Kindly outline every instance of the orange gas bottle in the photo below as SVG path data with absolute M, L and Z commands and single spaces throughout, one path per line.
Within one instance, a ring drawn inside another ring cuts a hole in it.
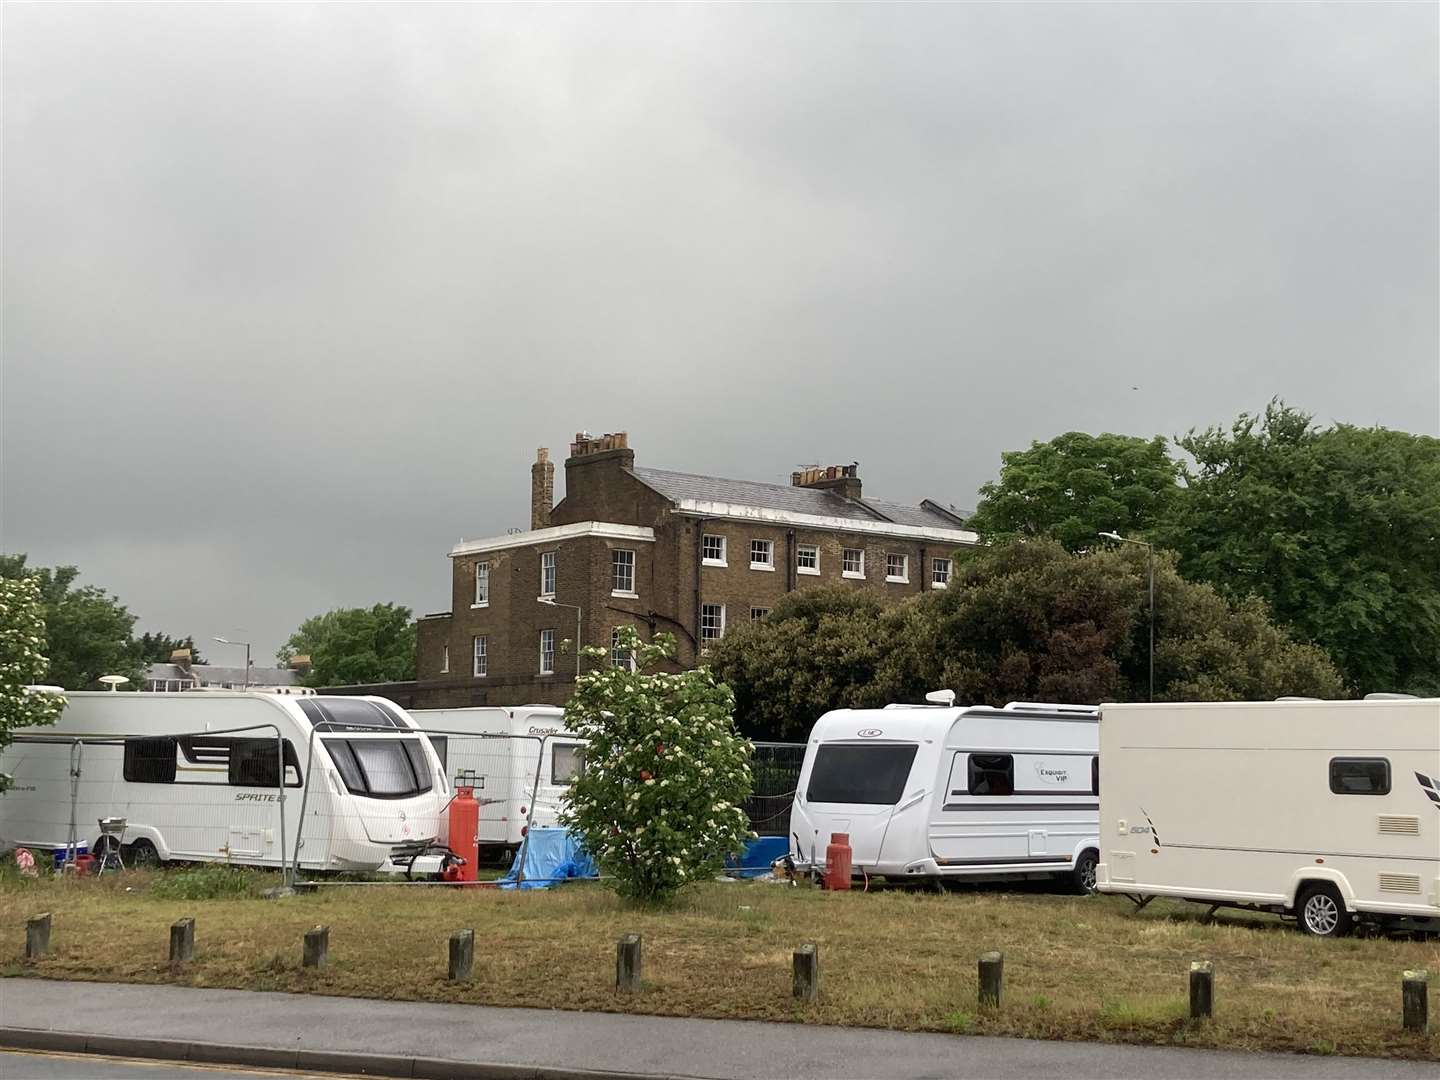
M 827 890 L 848 891 L 851 886 L 852 860 L 852 850 L 850 846 L 848 833 L 832 833 L 831 838 L 826 850 L 826 869 L 824 877 L 824 886 Z
M 465 861 L 461 865 L 451 868 L 453 876 L 447 875 L 448 879 L 461 882 L 473 882 L 478 880 L 478 852 L 479 804 L 474 795 L 474 787 L 457 785 L 454 797 L 449 806 L 449 826 L 448 847 Z

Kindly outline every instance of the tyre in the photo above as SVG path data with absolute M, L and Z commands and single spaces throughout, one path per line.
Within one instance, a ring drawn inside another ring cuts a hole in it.
M 1079 895 L 1093 895 L 1096 891 L 1096 878 L 1098 862 L 1098 853 L 1092 849 L 1087 849 L 1078 857 L 1070 874 L 1070 881 L 1073 891 Z
M 1349 933 L 1353 926 L 1353 915 L 1346 909 L 1341 893 L 1332 885 L 1325 882 L 1304 887 L 1296 903 L 1295 912 L 1298 928 L 1308 935 L 1320 937 L 1342 937 Z
M 142 838 L 129 845 L 127 863 L 129 867 L 138 869 L 155 868 L 161 866 L 161 860 L 157 849 L 151 841 Z

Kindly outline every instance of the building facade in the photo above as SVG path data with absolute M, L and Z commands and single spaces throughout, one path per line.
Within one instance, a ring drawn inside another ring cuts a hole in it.
M 621 625 L 633 625 L 645 641 L 664 631 L 678 639 L 677 665 L 691 667 L 730 627 L 762 617 L 791 590 L 841 583 L 895 597 L 947 587 L 955 549 L 977 543 L 958 514 L 929 499 L 916 506 L 863 497 L 856 464 L 793 473 L 790 486 L 718 478 L 638 467 L 624 432 L 595 437 L 580 433 L 565 463 L 565 497 L 553 504 L 554 466 L 542 448 L 532 469 L 531 530 L 457 544 L 451 551 L 452 610 L 421 617 L 417 629 L 417 675 L 410 702 L 416 707 L 564 703 L 573 691 L 575 675 L 598 661 L 578 658 L 573 642 L 606 647 L 606 663 L 629 663 L 614 642 Z

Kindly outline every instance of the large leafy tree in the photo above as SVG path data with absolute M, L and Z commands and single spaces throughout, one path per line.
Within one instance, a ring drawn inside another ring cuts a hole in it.
M 981 486 L 981 502 L 967 524 L 989 540 L 1052 536 L 1071 551 L 1092 547 L 1100 530 L 1128 533 L 1149 531 L 1167 512 L 1177 495 L 1180 464 L 1170 457 L 1164 437 L 1146 439 L 1122 435 L 1070 432 L 1045 442 L 1034 442 L 1029 449 L 1003 453 L 999 479 Z
M 26 554 L 0 556 L 0 578 L 11 579 L 31 578 L 38 588 L 45 627 L 44 653 L 49 657 L 48 681 L 69 690 L 95 689 L 100 675 L 119 674 L 130 679 L 132 688 L 139 688 L 144 671 L 139 648 L 131 636 L 135 618 L 120 601 L 96 586 L 76 586 L 79 570 L 73 566 L 35 568 L 27 566 Z
M 1072 554 L 1052 539 L 1000 544 L 960 556 L 949 588 L 887 608 L 859 601 L 843 589 L 809 590 L 791 607 L 778 605 L 763 622 L 728 633 L 712 655 L 716 670 L 733 686 L 746 729 L 784 738 L 803 736 L 821 713 L 835 707 L 875 707 L 893 701 L 920 701 L 927 691 L 948 687 L 964 702 L 999 704 L 1012 699 L 1083 703 L 1146 699 L 1149 693 L 1148 554 L 1135 546 Z M 1211 586 L 1182 580 L 1170 554 L 1156 553 L 1156 698 L 1162 700 L 1263 700 L 1289 694 L 1336 698 L 1344 692 L 1341 675 L 1320 648 L 1294 641 L 1257 598 L 1230 601 Z M 813 613 L 828 606 L 841 609 L 844 617 L 827 619 Z
M 565 711 L 565 728 L 586 738 L 585 768 L 567 794 L 560 820 L 575 831 L 623 896 L 642 903 L 664 903 L 683 887 L 718 873 L 727 855 L 738 853 L 751 834 L 743 803 L 751 792 L 750 743 L 738 735 L 733 720 L 734 699 L 728 687 L 716 681 L 708 668 L 674 673 L 651 673 L 674 652 L 674 637 L 662 633 L 651 646 L 640 642 L 633 628 L 622 627 L 621 646 L 637 653 L 636 670 L 604 664 L 607 650 L 588 646 L 583 652 L 603 665 L 581 675 Z
M 1357 692 L 1404 690 L 1440 694 L 1440 439 L 1376 427 L 1316 427 L 1310 415 L 1276 400 L 1259 416 L 1244 414 L 1229 428 L 1191 432 L 1178 443 L 1195 459 L 1186 476 L 1187 486 L 1160 535 L 1180 555 L 1179 569 L 1189 578 L 1209 582 L 1229 597 L 1258 596 L 1299 635 L 1326 648 Z
M 963 558 L 948 590 L 909 610 L 907 628 L 896 637 L 912 692 L 939 687 L 954 689 L 962 701 L 998 703 L 1015 699 L 1065 702 L 1144 701 L 1149 695 L 1149 555 L 1135 546 L 1072 555 L 1052 540 L 1001 545 Z M 1264 700 L 1286 695 L 1338 698 L 1345 687 L 1337 669 L 1321 649 L 1294 641 L 1256 598 L 1230 602 L 1209 585 L 1187 582 L 1176 572 L 1173 556 L 1163 550 L 1155 555 L 1155 696 L 1157 700 Z
M 0 750 L 10 743 L 12 729 L 52 724 L 66 702 L 63 696 L 29 688 L 46 681 L 48 663 L 42 651 L 45 629 L 39 583 L 34 576 L 0 577 Z M 10 785 L 10 776 L 0 772 L 0 794 Z
M 797 590 L 776 603 L 766 619 L 733 627 L 712 650 L 711 665 L 719 678 L 732 687 L 736 696 L 736 717 L 743 730 L 752 737 L 768 739 L 803 737 L 816 717 L 840 701 L 851 707 L 882 707 L 910 687 L 897 684 L 892 642 L 900 621 L 900 611 L 873 592 L 840 586 Z
M 379 602 L 370 608 L 340 608 L 305 620 L 276 655 L 280 665 L 287 665 L 296 654 L 309 654 L 312 668 L 303 681 L 309 686 L 320 687 L 408 680 L 414 678 L 416 633 L 411 610 L 401 605 Z
M 190 649 L 192 663 L 201 664 L 207 663 L 190 635 L 182 639 L 159 632 L 155 633 L 145 632 L 137 641 L 142 661 L 146 663 L 167 663 L 175 651 L 181 649 Z

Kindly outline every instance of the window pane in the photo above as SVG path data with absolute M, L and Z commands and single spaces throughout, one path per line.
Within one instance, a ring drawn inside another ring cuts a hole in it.
M 296 701 L 313 726 L 332 731 L 406 728 L 406 724 L 400 718 L 389 714 L 372 703 L 355 698 L 337 697 L 307 697 Z
M 724 624 L 724 610 L 723 605 L 711 604 L 703 604 L 701 611 L 701 640 L 717 640 L 722 636 Z
M 553 596 L 556 589 L 556 552 L 551 552 L 542 553 L 541 595 L 548 596 Z
M 808 784 L 806 798 L 809 802 L 890 805 L 900 800 L 917 751 L 916 745 L 887 745 L 857 746 L 833 744 L 819 746 Z
M 442 770 L 448 769 L 448 735 L 426 735 L 440 762 Z
M 478 562 L 475 568 L 475 603 L 480 604 L 488 603 L 489 593 L 489 562 Z
M 771 565 L 772 559 L 772 542 L 767 540 L 751 540 L 751 563 L 755 565 Z
M 634 592 L 634 564 L 635 552 L 630 550 L 617 550 L 612 552 L 612 587 L 614 591 Z
M 863 549 L 844 549 L 843 556 L 843 572 L 857 574 L 863 573 Z
M 1007 796 L 1014 794 L 1013 767 L 1012 755 L 1001 755 L 971 754 L 968 760 L 968 790 L 970 795 L 987 796 Z
M 361 794 L 366 793 L 364 778 L 356 762 L 349 743 L 343 740 L 324 739 L 324 743 L 346 788 L 352 793 Z
M 177 761 L 177 748 L 175 739 L 165 738 L 125 739 L 123 757 L 122 774 L 125 781 L 140 783 L 173 783 L 176 777 Z
M 579 744 L 558 743 L 553 745 L 552 768 L 552 785 L 570 785 L 583 773 L 584 747 Z
M 717 535 L 707 534 L 702 537 L 702 559 L 718 562 L 725 562 L 725 537 Z
M 364 774 L 368 794 L 379 796 L 400 796 L 414 794 L 430 790 L 431 784 L 427 769 L 417 778 L 404 744 L 411 740 L 392 739 L 388 740 L 350 740 L 349 745 Z
M 1391 785 L 1389 760 L 1380 758 L 1331 759 L 1329 772 L 1330 790 L 1337 794 L 1384 795 L 1390 793 Z

